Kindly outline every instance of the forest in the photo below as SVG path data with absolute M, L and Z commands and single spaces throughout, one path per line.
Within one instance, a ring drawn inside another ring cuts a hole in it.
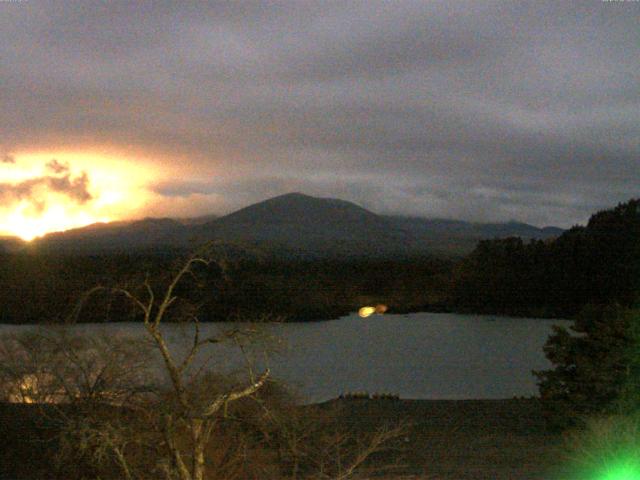
M 575 226 L 554 240 L 525 243 L 518 238 L 480 241 L 473 253 L 454 266 L 452 286 L 448 304 L 460 311 L 540 317 L 573 318 L 587 305 L 603 305 L 616 303 L 630 308 L 638 303 L 640 288 L 640 199 L 633 199 L 614 208 L 593 214 L 586 226 Z
M 574 318 L 586 305 L 615 303 L 631 307 L 637 303 L 640 289 L 640 200 L 635 199 L 593 215 L 586 226 L 575 226 L 555 239 L 525 242 L 519 238 L 491 239 L 480 241 L 472 253 L 462 258 L 427 256 L 399 258 L 372 257 L 350 258 L 287 259 L 226 246 L 216 246 L 220 266 L 199 271 L 194 285 L 188 287 L 198 298 L 200 320 L 221 321 L 267 319 L 287 321 L 309 321 L 336 318 L 373 302 L 389 305 L 389 312 L 444 311 L 552 318 Z M 185 252 L 166 250 L 143 253 L 86 255 L 20 252 L 0 254 L 0 323 L 46 323 L 67 320 L 83 294 L 95 287 L 104 287 L 102 293 L 91 296 L 83 311 L 82 320 L 95 322 L 135 320 L 135 313 L 125 299 L 109 294 L 108 288 L 137 286 L 147 277 L 162 284 L 176 265 L 184 260 Z

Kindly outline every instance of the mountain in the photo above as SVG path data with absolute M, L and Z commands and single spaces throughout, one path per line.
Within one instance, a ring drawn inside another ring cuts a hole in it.
M 184 225 L 199 225 L 210 222 L 220 217 L 219 215 L 211 214 L 207 214 L 209 215 L 204 215 L 196 217 L 180 218 L 176 218 L 175 220 Z
M 20 250 L 25 247 L 26 242 L 21 239 L 17 237 L 9 236 L 0 236 L 0 253 L 10 253 L 15 252 Z
M 406 229 L 417 233 L 450 236 L 459 236 L 467 238 L 482 239 L 516 236 L 526 239 L 546 239 L 558 236 L 565 231 L 557 227 L 549 227 L 539 228 L 528 224 L 512 221 L 505 223 L 476 223 L 446 219 L 431 219 L 416 217 L 389 216 L 388 218 L 400 228 Z
M 553 238 L 561 234 L 564 230 L 556 227 L 549 227 L 539 228 L 528 224 L 516 222 L 498 223 L 476 223 L 447 219 L 429 219 L 417 217 L 387 216 L 388 220 L 398 229 L 404 232 L 405 236 L 417 244 L 425 242 L 429 245 L 429 249 L 432 253 L 449 254 L 463 254 L 472 251 L 479 240 L 517 236 L 525 240 Z
M 350 229 L 355 226 L 382 226 L 385 222 L 381 217 L 353 203 L 343 200 L 328 198 L 318 198 L 299 193 L 287 193 L 244 208 L 214 221 L 219 228 L 242 225 L 254 225 L 260 227 L 265 227 L 277 225 L 295 225 L 304 227 L 313 226 L 319 226 L 327 228 L 345 228 Z
M 174 249 L 193 249 L 199 244 L 212 240 L 239 244 L 294 256 L 357 256 L 366 255 L 387 256 L 431 253 L 462 254 L 471 251 L 479 239 L 515 236 L 546 239 L 563 231 L 552 226 L 542 229 L 522 223 L 512 222 L 501 224 L 478 224 L 453 220 L 378 215 L 356 204 L 338 199 L 313 197 L 299 193 L 289 193 L 254 204 L 222 217 L 207 216 L 184 220 L 166 218 L 92 225 L 87 227 L 51 234 L 33 242 L 33 248 L 38 250 L 86 253 L 113 251 L 123 252 Z
M 526 239 L 530 239 L 534 238 L 543 239 L 553 238 L 558 236 L 565 231 L 557 227 L 549 226 L 540 228 L 527 224 L 514 221 L 504 223 L 473 224 L 480 237 L 485 238 L 489 238 L 513 236 L 517 236 Z
M 142 220 L 92 224 L 88 226 L 49 234 L 32 242 L 30 248 L 40 251 L 71 253 L 125 252 L 174 248 L 184 248 L 188 246 L 189 229 L 177 220 L 166 218 L 147 218 Z
M 267 246 L 272 250 L 284 250 L 303 255 L 398 253 L 404 249 L 402 232 L 396 230 L 388 220 L 353 203 L 336 199 L 313 197 L 298 193 L 290 193 L 255 204 L 203 225 L 199 230 L 199 238 L 212 238 L 258 246 Z

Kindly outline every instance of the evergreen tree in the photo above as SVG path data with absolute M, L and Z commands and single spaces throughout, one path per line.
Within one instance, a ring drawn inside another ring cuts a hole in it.
M 473 312 L 574 318 L 585 305 L 617 303 L 627 307 L 640 306 L 640 199 L 634 199 L 610 209 L 595 213 L 586 226 L 573 227 L 551 242 L 532 241 L 526 244 L 519 238 L 484 240 L 479 242 L 475 250 L 456 266 L 453 277 L 452 304 L 457 308 Z
M 564 426 L 574 423 L 587 416 L 598 413 L 627 413 L 640 409 L 640 357 L 640 338 L 638 334 L 640 312 L 617 305 L 589 306 L 584 309 L 569 330 L 563 327 L 554 327 L 555 332 L 548 340 L 544 348 L 546 356 L 556 366 L 550 370 L 533 372 L 538 377 L 541 398 L 545 402 L 550 419 L 557 426 Z

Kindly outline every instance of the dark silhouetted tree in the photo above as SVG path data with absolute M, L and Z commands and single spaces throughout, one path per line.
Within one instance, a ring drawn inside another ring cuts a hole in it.
M 555 332 L 548 340 L 544 348 L 546 356 L 555 367 L 551 370 L 534 372 L 539 380 L 540 394 L 550 418 L 556 426 L 564 426 L 578 422 L 590 415 L 604 413 L 626 413 L 639 407 L 637 401 L 640 397 L 640 338 L 638 334 L 640 319 L 640 311 L 624 308 L 618 305 L 590 306 L 582 310 L 571 329 L 555 326 Z

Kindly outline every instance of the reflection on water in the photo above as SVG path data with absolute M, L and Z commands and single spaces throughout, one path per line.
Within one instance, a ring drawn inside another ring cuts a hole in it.
M 334 398 L 345 392 L 361 391 L 397 394 L 404 398 L 452 399 L 475 398 L 506 398 L 535 395 L 538 391 L 531 371 L 550 367 L 541 350 L 554 324 L 568 325 L 567 321 L 450 314 L 417 313 L 406 315 L 374 315 L 364 320 L 355 314 L 332 321 L 309 323 L 295 323 L 265 326 L 267 333 L 283 340 L 284 347 L 277 353 L 254 352 L 258 364 L 268 363 L 274 376 L 294 386 L 305 402 L 313 402 Z M 216 368 L 233 369 L 242 368 L 242 357 L 231 347 L 215 347 L 211 362 Z M 165 325 L 168 339 L 175 352 L 185 351 L 192 339 L 185 326 Z M 141 324 L 126 323 L 105 325 L 79 325 L 75 328 L 89 332 L 101 329 L 138 334 L 143 333 Z M 224 328 L 224 324 L 206 324 L 201 326 L 202 336 Z M 0 333 L 34 327 L 1 325 Z

